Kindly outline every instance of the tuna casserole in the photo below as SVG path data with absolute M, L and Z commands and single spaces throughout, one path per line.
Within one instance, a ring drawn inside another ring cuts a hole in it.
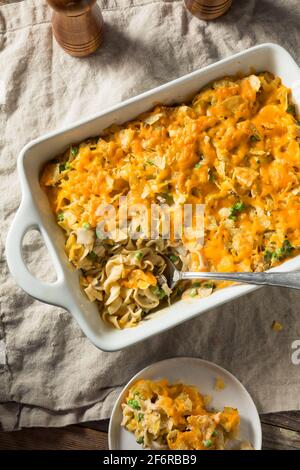
M 166 379 L 155 382 L 148 380 L 139 380 L 130 389 L 122 405 L 123 413 L 123 419 L 121 425 L 134 434 L 137 442 L 145 448 L 177 450 L 224 450 L 229 448 L 239 450 L 252 450 L 250 443 L 237 439 L 239 430 L 240 418 L 237 408 L 226 407 L 221 411 L 207 411 L 207 403 L 208 399 L 200 394 L 196 387 L 185 385 L 181 383 L 170 385 Z
M 198 299 L 210 295 L 214 289 L 226 286 L 224 282 L 196 282 L 177 286 L 172 293 L 161 276 L 165 267 L 164 255 L 169 257 L 179 269 L 195 271 L 263 271 L 299 253 L 300 241 L 300 172 L 300 125 L 294 105 L 290 102 L 290 90 L 283 85 L 279 79 L 268 72 L 241 78 L 226 78 L 214 82 L 203 89 L 189 103 L 175 106 L 160 106 L 123 125 L 110 127 L 99 137 L 89 139 L 79 144 L 70 146 L 64 154 L 45 165 L 41 177 L 41 186 L 46 192 L 58 223 L 65 233 L 66 239 L 65 249 L 70 262 L 81 272 L 81 285 L 90 301 L 97 303 L 103 319 L 117 329 L 135 326 L 157 308 L 180 298 Z M 118 209 L 122 196 L 126 196 L 129 205 L 142 204 L 149 208 L 153 204 L 164 205 L 176 210 L 185 204 L 204 204 L 204 244 L 192 239 L 170 237 L 166 240 L 161 236 L 154 240 L 141 236 L 134 240 L 126 233 L 120 233 L 118 239 L 103 239 L 96 230 L 105 217 L 98 210 L 100 204 L 109 204 Z

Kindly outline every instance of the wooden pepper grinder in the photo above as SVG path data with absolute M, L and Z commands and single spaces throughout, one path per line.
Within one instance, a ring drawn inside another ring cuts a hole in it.
M 95 0 L 47 0 L 49 4 L 54 10 L 52 17 L 52 27 L 54 36 L 61 47 L 69 54 L 76 57 L 81 57 L 86 56 L 94 52 L 100 45 L 102 41 L 103 29 L 103 20 L 101 11 Z
M 225 14 L 232 4 L 232 0 L 185 0 L 185 4 L 187 9 L 195 16 L 201 19 L 206 20 L 212 20 L 217 18 Z

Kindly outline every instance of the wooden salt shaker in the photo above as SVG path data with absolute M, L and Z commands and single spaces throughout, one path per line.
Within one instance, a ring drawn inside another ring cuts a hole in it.
M 54 10 L 52 17 L 52 27 L 54 36 L 61 47 L 69 54 L 76 57 L 83 57 L 95 52 L 102 42 L 103 28 L 103 20 L 101 11 L 95 0 L 47 0 L 49 4 Z
M 217 18 L 225 14 L 232 4 L 232 0 L 185 0 L 185 4 L 187 9 L 195 16 L 201 19 L 206 20 L 212 20 Z

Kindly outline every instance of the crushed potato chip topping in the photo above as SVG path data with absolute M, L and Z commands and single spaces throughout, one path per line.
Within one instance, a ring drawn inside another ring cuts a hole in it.
M 103 319 L 118 329 L 136 325 L 152 310 L 158 309 L 167 298 L 169 302 L 179 298 L 198 299 L 211 294 L 214 289 L 226 286 L 227 282 L 200 283 L 198 287 L 182 285 L 172 293 L 159 284 L 160 275 L 164 268 L 163 253 L 177 260 L 177 267 L 193 271 L 201 270 L 226 272 L 243 271 L 263 271 L 300 252 L 300 120 L 295 107 L 291 102 L 291 91 L 281 83 L 280 78 L 266 72 L 241 78 L 226 77 L 203 88 L 189 103 L 175 106 L 157 106 L 152 110 L 121 126 L 112 126 L 101 135 L 69 147 L 65 153 L 46 165 L 41 174 L 41 184 L 48 196 L 58 223 L 66 233 L 66 252 L 69 259 L 82 274 L 81 283 L 89 299 L 97 303 Z M 169 240 L 133 240 L 126 236 L 116 241 L 99 240 L 95 226 L 104 221 L 104 214 L 97 211 L 99 205 L 112 204 L 117 211 L 120 197 L 125 195 L 129 204 L 166 204 L 172 206 L 187 204 L 205 204 L 204 224 L 205 234 L 203 247 L 185 239 L 174 240 L 171 233 Z
M 240 417 L 237 408 L 226 407 L 221 411 L 209 411 L 204 396 L 200 394 L 196 387 L 186 385 L 181 383 L 171 384 L 165 379 L 157 381 L 145 380 L 141 379 L 132 385 L 122 405 L 123 415 L 122 426 L 135 435 L 136 441 L 145 448 L 179 450 L 223 450 L 233 443 L 236 449 L 252 449 L 251 445 L 237 439 L 240 421 Z

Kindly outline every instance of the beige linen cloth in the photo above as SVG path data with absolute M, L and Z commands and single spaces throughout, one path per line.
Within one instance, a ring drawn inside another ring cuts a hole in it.
M 300 292 L 266 287 L 128 349 L 114 353 L 101 352 L 86 339 L 70 314 L 62 310 L 33 300 L 16 285 L 6 266 L 4 248 L 7 231 L 20 201 L 20 187 L 16 167 L 17 156 L 22 147 L 33 138 L 104 109 L 127 98 L 256 44 L 271 41 L 281 44 L 300 62 L 300 0 L 236 0 L 230 12 L 218 21 L 207 23 L 192 17 L 186 10 L 181 0 L 104 0 L 100 2 L 105 22 L 105 36 L 103 46 L 94 56 L 79 60 L 66 55 L 52 38 L 49 11 L 44 0 L 29 0 L 21 2 L 0 2 L 0 91 L 1 254 L 0 373 L 0 421 L 3 429 L 10 430 L 28 426 L 61 426 L 76 422 L 108 418 L 121 386 L 143 367 L 161 359 L 174 356 L 197 356 L 220 364 L 238 377 L 251 393 L 260 412 L 300 409 L 300 366 L 292 363 L 293 342 L 300 338 Z M 25 249 L 31 269 L 41 278 L 47 278 L 52 268 L 39 237 L 26 236 Z M 277 333 L 272 330 L 273 319 L 282 322 L 283 330 Z

